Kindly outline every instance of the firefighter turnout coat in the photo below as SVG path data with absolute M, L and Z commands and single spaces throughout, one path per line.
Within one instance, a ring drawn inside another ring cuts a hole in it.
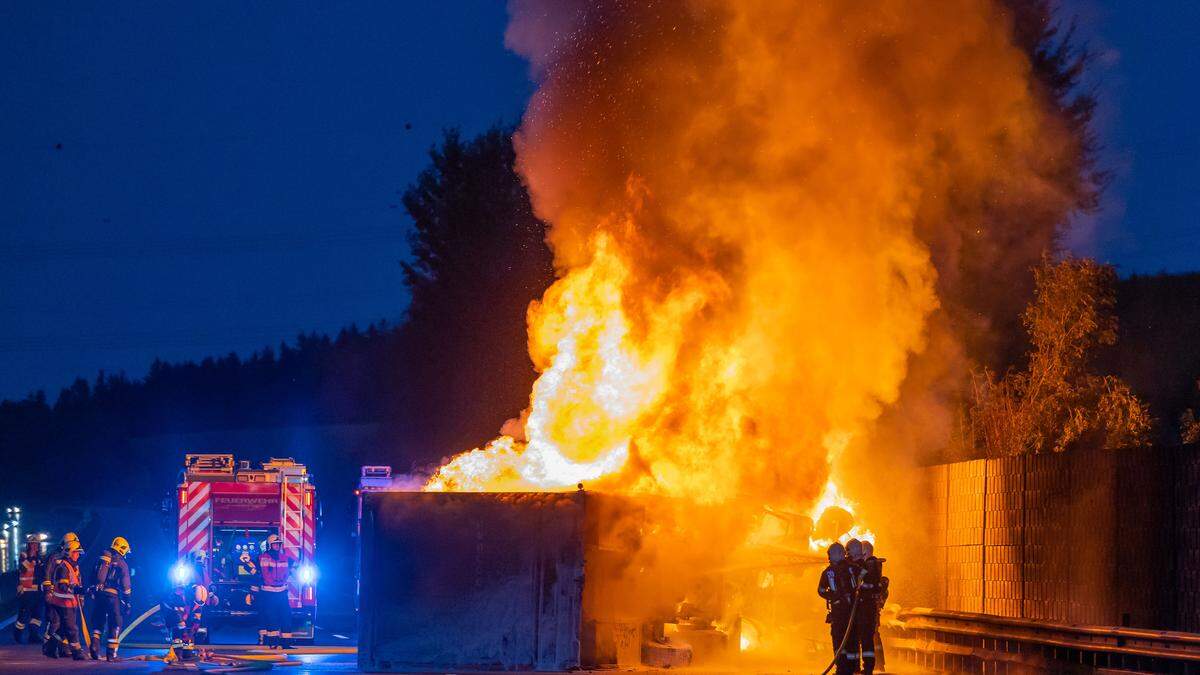
M 95 592 L 108 594 L 118 598 L 124 603 L 129 601 L 131 594 L 131 579 L 128 564 L 120 553 L 110 547 L 101 556 L 96 563 L 95 572 Z
M 59 557 L 54 568 L 48 576 L 52 583 L 49 600 L 51 605 L 64 608 L 75 608 L 79 606 L 79 598 L 78 594 L 82 589 L 78 564 L 66 557 Z

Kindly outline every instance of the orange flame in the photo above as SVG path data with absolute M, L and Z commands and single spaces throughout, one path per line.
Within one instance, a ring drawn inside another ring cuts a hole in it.
M 998 195 L 1030 194 L 1049 201 L 1051 189 L 1039 173 L 1060 152 L 1004 10 L 989 0 L 803 3 L 699 0 L 670 11 L 655 3 L 570 3 L 553 0 L 512 0 L 508 44 L 530 59 L 539 82 L 516 139 L 518 162 L 539 216 L 546 220 L 560 278 L 528 312 L 529 352 L 538 371 L 524 428 L 452 459 L 429 480 L 428 490 L 568 490 L 580 482 L 621 493 L 667 495 L 705 504 L 772 505 L 818 517 L 832 506 L 855 512 L 834 479 L 844 450 L 853 442 L 867 448 L 878 416 L 898 399 L 912 356 L 925 349 L 928 319 L 939 306 L 930 237 L 954 252 L 972 245 L 958 238 L 963 225 L 989 227 L 985 212 Z

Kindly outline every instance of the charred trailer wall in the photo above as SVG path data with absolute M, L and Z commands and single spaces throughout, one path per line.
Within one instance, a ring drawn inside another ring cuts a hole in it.
M 1010 457 L 956 463 L 929 468 L 934 494 L 931 502 L 938 520 L 939 606 L 946 609 L 1075 624 L 1119 625 L 1190 630 L 1179 605 L 1200 593 L 1200 582 L 1181 562 L 1200 555 L 1200 491 L 1200 467 L 1195 449 L 1149 448 L 1117 450 L 1075 451 L 1060 454 Z
M 641 636 L 630 624 L 619 622 L 606 600 L 620 595 L 618 570 L 622 564 L 622 547 L 605 545 L 604 536 L 621 518 L 637 518 L 638 509 L 619 499 L 590 493 L 423 493 L 395 492 L 364 494 L 362 525 L 358 667 L 367 671 L 528 670 L 559 671 L 616 664 L 619 650 L 640 647 Z
M 1173 529 L 1175 541 L 1173 578 L 1177 580 L 1178 586 L 1175 627 L 1179 630 L 1200 633 L 1200 445 L 1191 445 L 1180 452 L 1172 469 L 1173 481 L 1167 485 L 1172 486 L 1175 506 Z

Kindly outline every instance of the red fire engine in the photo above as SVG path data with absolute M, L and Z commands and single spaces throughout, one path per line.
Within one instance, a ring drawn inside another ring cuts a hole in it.
M 249 461 L 235 462 L 233 454 L 188 454 L 178 493 L 178 560 L 170 572 L 176 586 L 202 582 L 216 594 L 220 604 L 207 610 L 206 617 L 249 616 L 256 614 L 250 595 L 259 555 L 268 536 L 278 534 L 291 565 L 288 594 L 293 616 L 292 634 L 296 641 L 312 640 L 315 619 L 317 570 L 314 559 L 316 531 L 315 490 L 305 466 L 289 458 L 273 458 L 261 464 L 261 469 L 252 469 Z

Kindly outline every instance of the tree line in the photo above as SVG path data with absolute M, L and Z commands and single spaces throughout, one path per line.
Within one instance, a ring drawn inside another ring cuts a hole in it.
M 406 292 L 411 304 L 403 322 L 348 327 L 333 336 L 308 333 L 242 358 L 234 354 L 178 363 L 155 361 L 142 379 L 107 373 L 76 381 L 52 399 L 43 392 L 0 402 L 0 454 L 7 460 L 0 491 L 18 498 L 41 490 L 36 480 L 87 469 L 83 491 L 139 480 L 131 468 L 150 466 L 157 458 L 132 452 L 129 439 L 200 431 L 342 424 L 380 424 L 390 442 L 379 461 L 430 462 L 452 451 L 472 447 L 495 433 L 497 424 L 525 407 L 535 374 L 526 352 L 525 310 L 554 279 L 553 258 L 545 243 L 545 224 L 536 218 L 515 167 L 511 127 L 496 127 L 470 140 L 451 130 L 430 153 L 429 164 L 403 194 L 413 255 L 403 265 L 407 289 L 397 289 L 397 306 Z M 1118 280 L 1111 269 L 1080 261 L 1047 264 L 1035 275 L 1036 260 L 1012 259 L 999 271 L 993 254 L 1015 244 L 1003 239 L 962 252 L 956 286 L 940 289 L 949 320 L 963 336 L 969 358 L 983 366 L 963 393 L 964 419 L 971 422 L 969 452 L 979 454 L 1050 451 L 1081 443 L 1117 444 L 1148 439 L 1169 443 L 1200 440 L 1200 274 L 1139 276 Z M 1094 162 L 1095 141 L 1089 129 L 1096 99 L 1079 85 L 1088 57 L 1054 21 L 1050 0 L 1009 0 L 1018 45 L 1027 52 L 1043 97 L 1078 141 L 1052 177 L 1080 211 L 1095 208 L 1105 177 Z M 995 229 L 995 235 L 1032 239 L 1053 252 L 1061 222 L 1018 205 L 996 205 L 996 216 L 1013 226 Z M 1041 311 L 1053 306 L 1084 314 L 1095 325 L 1067 346 L 1051 340 L 1056 325 Z M 990 325 L 988 334 L 971 335 L 970 326 Z M 1006 283 L 983 283 L 999 275 Z
M 41 390 L 21 400 L 0 401 L 0 454 L 7 459 L 0 491 L 14 497 L 36 496 L 43 487 L 36 479 L 87 471 L 75 491 L 103 493 L 137 480 L 137 468 L 155 465 L 160 457 L 138 456 L 129 439 L 201 431 L 367 423 L 385 426 L 392 441 L 377 461 L 435 461 L 443 454 L 468 448 L 496 432 L 500 422 L 525 407 L 535 374 L 526 352 L 525 309 L 553 280 L 552 257 L 544 241 L 545 225 L 534 217 L 526 192 L 514 170 L 515 158 L 509 127 L 496 127 L 470 140 L 451 130 L 431 152 L 429 165 L 406 190 L 402 201 L 412 221 L 412 257 L 403 264 L 411 306 L 403 323 L 347 327 L 334 336 L 307 333 L 244 358 L 234 354 L 178 363 L 155 361 L 142 379 L 102 372 L 93 379 L 79 378 L 51 399 Z

